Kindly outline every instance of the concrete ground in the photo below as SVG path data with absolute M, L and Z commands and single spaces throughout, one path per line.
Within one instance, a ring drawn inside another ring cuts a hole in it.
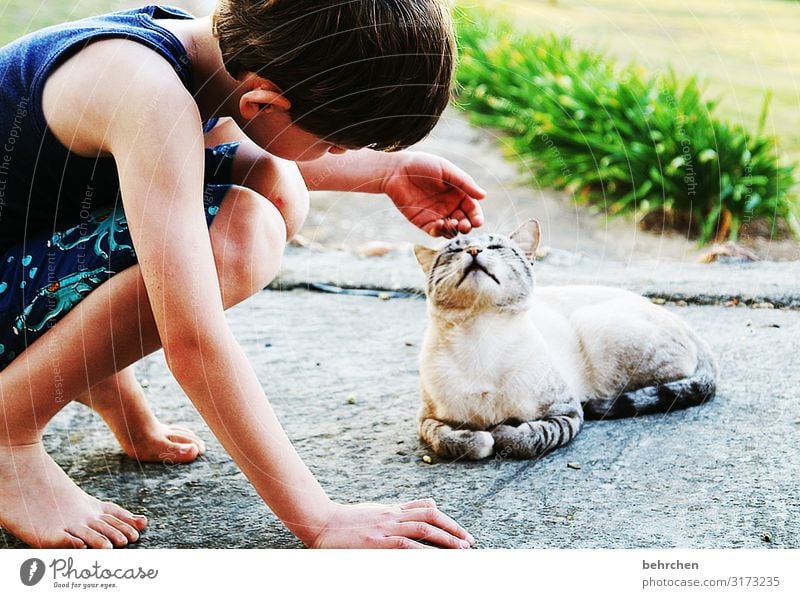
M 800 330 L 800 263 L 696 264 L 696 247 L 680 239 L 652 237 L 622 223 L 605 226 L 599 216 L 572 207 L 561 196 L 516 185 L 515 175 L 483 133 L 468 128 L 458 116 L 449 115 L 427 147 L 433 151 L 445 151 L 495 192 L 487 203 L 487 229 L 507 230 L 528 214 L 541 217 L 550 251 L 536 267 L 540 285 L 579 283 L 620 285 L 646 294 L 682 316 L 709 341 L 723 368 L 717 399 L 701 407 L 663 416 L 588 423 L 572 444 L 538 461 L 492 460 L 473 462 L 422 461 L 429 452 L 416 438 L 417 356 L 426 320 L 420 275 L 406 242 L 428 240 L 392 213 L 388 199 L 359 197 L 345 209 L 342 197 L 327 194 L 318 198 L 304 235 L 330 249 L 288 248 L 280 278 L 269 288 L 227 312 L 231 328 L 247 352 L 290 438 L 333 499 L 344 501 L 403 501 L 429 495 L 473 533 L 482 548 L 800 547 L 800 455 L 796 449 L 800 433 L 800 363 L 796 348 Z M 147 515 L 151 523 L 136 547 L 300 547 L 299 543 L 273 516 L 211 434 L 168 371 L 160 351 L 137 364 L 137 374 L 161 419 L 189 424 L 208 442 L 208 453 L 192 465 L 142 465 L 125 457 L 100 419 L 80 404 L 68 405 L 47 427 L 46 446 L 68 474 L 90 493 Z M 376 239 L 399 243 L 396 250 L 383 257 L 360 258 L 351 250 L 362 242 Z M 313 292 L 317 289 L 364 289 L 377 296 Z M 0 531 L 0 546 L 21 548 L 21 544 Z
M 385 299 L 294 291 L 265 291 L 229 312 L 231 326 L 250 358 L 294 445 L 333 498 L 344 501 L 395 501 L 430 496 L 474 533 L 481 547 L 709 547 L 800 547 L 800 506 L 798 498 L 800 407 L 797 401 L 800 373 L 795 341 L 800 333 L 800 311 L 688 306 L 672 307 L 708 338 L 720 358 L 723 373 L 717 400 L 702 407 L 668 415 L 587 424 L 572 444 L 539 461 L 422 462 L 427 449 L 416 439 L 414 419 L 418 404 L 416 357 L 425 322 L 425 302 L 417 298 Z M 140 465 L 123 455 L 100 420 L 80 404 L 68 406 L 48 428 L 47 446 L 57 460 L 88 492 L 146 514 L 151 522 L 138 547 L 296 547 L 300 545 L 267 509 L 208 430 L 170 375 L 160 352 L 142 361 L 137 370 L 158 413 L 165 421 L 190 423 L 208 443 L 208 453 L 195 463 L 181 466 Z M 19 545 L 4 535 L 5 546 Z

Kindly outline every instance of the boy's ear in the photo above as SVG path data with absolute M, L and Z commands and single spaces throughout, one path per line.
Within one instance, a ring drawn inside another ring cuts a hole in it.
M 540 241 L 540 225 L 537 219 L 532 219 L 525 222 L 516 229 L 510 236 L 513 241 L 517 243 L 524 252 L 529 260 L 533 261 L 537 249 Z
M 240 113 L 244 119 L 250 120 L 261 112 L 286 111 L 290 109 L 291 103 L 282 93 L 281 89 L 271 81 L 256 74 L 248 72 L 240 79 L 245 88 L 245 93 L 241 96 L 239 104 Z
M 422 269 L 425 273 L 427 275 L 430 271 L 434 258 L 438 251 L 421 245 L 414 245 L 414 253 Z

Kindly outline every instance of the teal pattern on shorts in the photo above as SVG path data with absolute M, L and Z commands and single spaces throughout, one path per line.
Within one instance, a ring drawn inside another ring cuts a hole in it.
M 0 256 L 0 371 L 89 294 L 115 274 L 138 262 L 122 204 L 96 207 L 80 222 L 51 233 L 40 232 L 13 246 Z M 229 143 L 205 150 L 204 212 L 209 228 L 231 184 L 231 167 L 238 143 Z

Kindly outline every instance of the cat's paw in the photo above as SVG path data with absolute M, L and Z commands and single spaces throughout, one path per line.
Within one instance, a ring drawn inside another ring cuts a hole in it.
M 517 456 L 520 440 L 520 432 L 518 427 L 507 425 L 498 425 L 492 429 L 491 434 L 494 442 L 496 454 L 501 457 L 513 457 Z
M 493 427 L 491 433 L 491 434 L 495 443 L 512 441 L 514 439 L 519 435 L 519 431 L 517 427 L 503 424 Z
M 452 448 L 450 456 L 454 458 L 463 458 L 473 460 L 478 460 L 483 459 L 492 455 L 494 448 L 494 439 L 491 433 L 486 431 L 461 430 L 457 430 L 452 432 L 450 447 Z
M 470 452 L 467 456 L 468 458 L 477 460 L 491 456 L 493 454 L 495 441 L 491 433 L 486 431 L 474 431 L 472 440 L 470 444 Z

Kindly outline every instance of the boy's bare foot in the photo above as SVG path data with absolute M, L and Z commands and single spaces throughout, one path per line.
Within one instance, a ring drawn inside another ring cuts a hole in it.
M 41 443 L 12 447 L 0 446 L 0 526 L 30 546 L 38 548 L 104 548 L 121 547 L 138 540 L 140 531 L 147 526 L 145 516 L 135 515 L 113 503 L 101 501 L 91 496 L 78 487 L 45 451 Z
M 169 464 L 191 462 L 205 452 L 205 444 L 194 432 L 182 426 L 162 424 L 157 420 L 150 407 L 141 385 L 135 377 L 132 365 L 95 386 L 75 400 L 94 409 L 104 420 L 113 432 L 124 452 L 130 457 L 142 462 L 161 462 Z
M 169 426 L 161 423 L 156 420 L 145 429 L 132 429 L 119 433 L 115 429 L 115 434 L 122 448 L 128 456 L 141 462 L 162 462 L 168 464 L 191 462 L 205 452 L 205 443 L 193 432 L 187 428 L 180 426 Z

